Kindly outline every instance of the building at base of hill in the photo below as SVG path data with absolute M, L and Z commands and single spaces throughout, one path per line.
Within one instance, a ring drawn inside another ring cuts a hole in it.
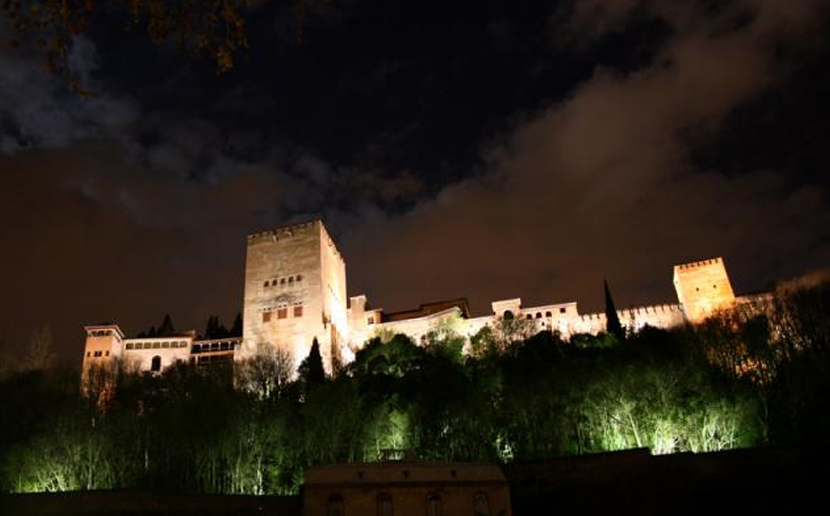
M 308 467 L 303 487 L 303 516 L 341 516 L 345 515 L 410 516 L 470 515 L 475 516 L 509 516 L 511 512 L 509 483 L 499 467 L 492 464 L 405 462 L 380 462 Z
M 419 305 L 417 309 L 394 312 L 372 307 L 365 295 L 347 297 L 346 266 L 343 257 L 321 221 L 317 220 L 248 235 L 244 286 L 243 333 L 241 338 L 216 341 L 198 341 L 194 332 L 151 338 L 127 339 L 117 325 L 87 326 L 83 369 L 120 359 L 133 364 L 141 371 L 158 372 L 178 361 L 202 363 L 212 360 L 243 360 L 270 349 L 291 357 L 295 369 L 308 354 L 315 340 L 319 345 L 325 368 L 329 371 L 353 359 L 355 353 L 370 339 L 403 333 L 420 342 L 435 330 L 447 330 L 468 338 L 487 327 L 496 327 L 502 320 L 521 319 L 523 329 L 528 335 L 542 331 L 556 332 L 565 340 L 576 334 L 598 334 L 606 330 L 606 313 L 580 314 L 576 302 L 560 302 L 526 307 L 520 298 L 493 301 L 491 314 L 473 317 L 464 298 Z M 715 313 L 752 300 L 735 296 L 722 257 L 674 266 L 673 280 L 678 302 L 618 310 L 619 321 L 630 331 L 636 331 L 647 325 L 658 328 L 670 328 L 689 323 L 696 324 Z

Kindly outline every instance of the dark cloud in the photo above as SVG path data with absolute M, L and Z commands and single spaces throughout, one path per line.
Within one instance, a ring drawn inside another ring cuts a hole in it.
M 649 64 L 624 75 L 599 64 L 593 77 L 576 88 L 568 98 L 552 105 L 519 124 L 502 145 L 491 150 L 491 164 L 484 177 L 474 177 L 443 189 L 436 198 L 399 217 L 371 216 L 367 230 L 349 244 L 355 257 L 365 248 L 373 248 L 373 262 L 352 261 L 363 288 L 393 308 L 429 297 L 472 295 L 479 311 L 495 298 L 523 296 L 533 302 L 578 299 L 597 309 L 602 277 L 610 278 L 623 304 L 672 300 L 670 268 L 674 263 L 720 255 L 725 256 L 740 290 L 765 287 L 769 281 L 825 263 L 830 256 L 828 237 L 830 217 L 825 189 L 815 186 L 789 187 L 785 171 L 757 169 L 736 177 L 694 167 L 688 152 L 700 139 L 718 139 L 722 121 L 730 112 L 778 85 L 791 63 L 780 61 L 781 52 L 811 52 L 809 45 L 828 12 L 822 2 L 743 2 L 732 7 L 751 13 L 750 21 L 724 32 L 720 21 L 730 12 L 702 10 L 677 15 L 677 2 L 579 2 L 570 22 L 578 29 L 590 24 L 589 37 L 597 38 L 609 30 L 619 30 L 633 10 L 646 8 L 678 29 Z
M 62 78 L 49 75 L 39 55 L 34 55 L 23 50 L 13 50 L 5 48 L 0 51 L 0 118 L 3 127 L 0 136 L 0 152 L 9 153 L 26 149 L 48 147 L 52 148 L 63 147 L 81 139 L 99 137 L 121 131 L 136 119 L 137 111 L 134 105 L 128 101 L 103 95 L 82 99 L 67 90 L 66 82 Z M 94 92 L 100 85 L 93 76 L 97 66 L 97 55 L 94 45 L 86 38 L 78 37 L 71 46 L 68 59 L 79 76 L 81 86 Z M 8 35 L 3 28 L 0 32 L 0 39 L 5 41 Z

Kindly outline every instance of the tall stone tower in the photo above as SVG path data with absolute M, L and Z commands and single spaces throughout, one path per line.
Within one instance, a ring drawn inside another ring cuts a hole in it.
M 243 346 L 235 355 L 240 360 L 255 354 L 260 346 L 272 346 L 290 353 L 294 361 L 294 370 L 309 353 L 313 340 L 317 339 L 326 369 L 330 372 L 333 365 L 341 361 L 341 352 L 348 340 L 346 281 L 345 262 L 320 220 L 288 226 L 248 235 L 244 299 Z
M 680 303 L 688 321 L 695 324 L 700 323 L 716 311 L 731 308 L 736 300 L 722 257 L 674 266 L 673 282 Z

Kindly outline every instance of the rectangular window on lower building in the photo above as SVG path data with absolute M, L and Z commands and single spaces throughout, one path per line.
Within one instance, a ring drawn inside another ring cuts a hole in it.
M 280 319 L 286 319 L 287 317 L 287 308 L 281 308 L 277 310 L 277 318 Z
M 293 314 L 295 318 L 298 317 L 302 317 L 303 313 L 303 306 L 295 306 L 293 310 Z
M 265 323 L 270 321 L 271 319 L 271 311 L 265 311 L 263 312 L 262 313 L 262 322 Z

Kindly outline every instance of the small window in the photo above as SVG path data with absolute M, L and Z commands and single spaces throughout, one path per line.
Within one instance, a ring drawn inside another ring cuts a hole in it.
M 168 341 L 164 341 L 166 342 L 163 342 L 161 347 L 164 348 L 169 348 L 170 346 L 170 342 Z
M 427 496 L 427 516 L 442 516 L 442 500 L 440 495 L 434 493 Z
M 368 324 L 370 325 L 374 324 L 374 317 L 369 317 L 367 321 Z
M 91 352 L 88 351 L 86 355 L 87 357 L 91 357 Z
M 267 281 L 265 281 L 263 286 L 267 288 L 268 286 L 269 288 L 269 282 Z
M 161 342 L 154 342 L 153 345 L 153 349 L 160 349 L 161 345 Z
M 277 318 L 280 319 L 286 319 L 287 317 L 287 308 L 279 308 L 277 311 Z
M 344 516 L 344 501 L 342 496 L 338 493 L 334 493 L 329 496 L 328 500 L 327 509 L 327 516 Z
M 700 291 L 700 288 L 698 287 L 697 286 L 695 290 L 697 291 Z
M 285 278 L 281 278 L 280 281 L 281 284 L 285 284 L 286 280 Z
M 531 320 L 533 319 L 533 315 L 531 314 L 527 314 L 526 319 Z
M 298 282 L 302 280 L 302 275 L 298 274 L 296 277 L 296 281 Z
M 549 311 L 548 310 L 545 314 L 545 317 L 549 317 L 548 318 L 552 317 L 552 313 Z
M 157 355 L 152 358 L 151 363 L 151 371 L 154 372 L 159 372 L 161 369 L 161 357 Z
M 394 513 L 392 497 L 386 493 L 381 493 L 377 495 L 377 516 L 393 516 Z
M 488 498 L 486 493 L 479 491 L 474 496 L 473 502 L 474 508 L 474 516 L 489 516 L 490 514 L 489 503 Z
M 293 314 L 295 318 L 304 316 L 303 315 L 303 306 L 295 306 L 293 310 Z
M 294 278 L 295 277 L 291 276 L 288 278 L 288 282 L 290 283 L 294 283 Z
M 271 318 L 271 311 L 265 311 L 263 312 L 262 313 L 262 322 L 265 323 L 270 322 Z
M 109 356 L 110 352 L 111 351 L 107 350 L 105 352 L 105 356 Z
M 566 313 L 566 308 L 561 306 L 559 310 L 560 314 L 562 314 Z
M 145 342 L 143 346 L 144 349 L 152 349 L 153 347 L 153 343 L 149 342 Z
M 513 311 L 507 310 L 503 313 L 503 318 L 507 320 L 513 319 L 514 317 Z
M 717 289 L 717 285 L 715 283 L 713 286 L 713 289 Z
M 100 357 L 102 355 L 101 351 L 95 351 L 93 356 L 96 357 Z
M 128 350 L 132 350 L 134 348 L 134 344 L 130 343 L 126 344 L 126 349 Z
M 536 317 L 537 319 L 542 317 L 542 316 L 541 312 L 537 312 L 536 315 Z

